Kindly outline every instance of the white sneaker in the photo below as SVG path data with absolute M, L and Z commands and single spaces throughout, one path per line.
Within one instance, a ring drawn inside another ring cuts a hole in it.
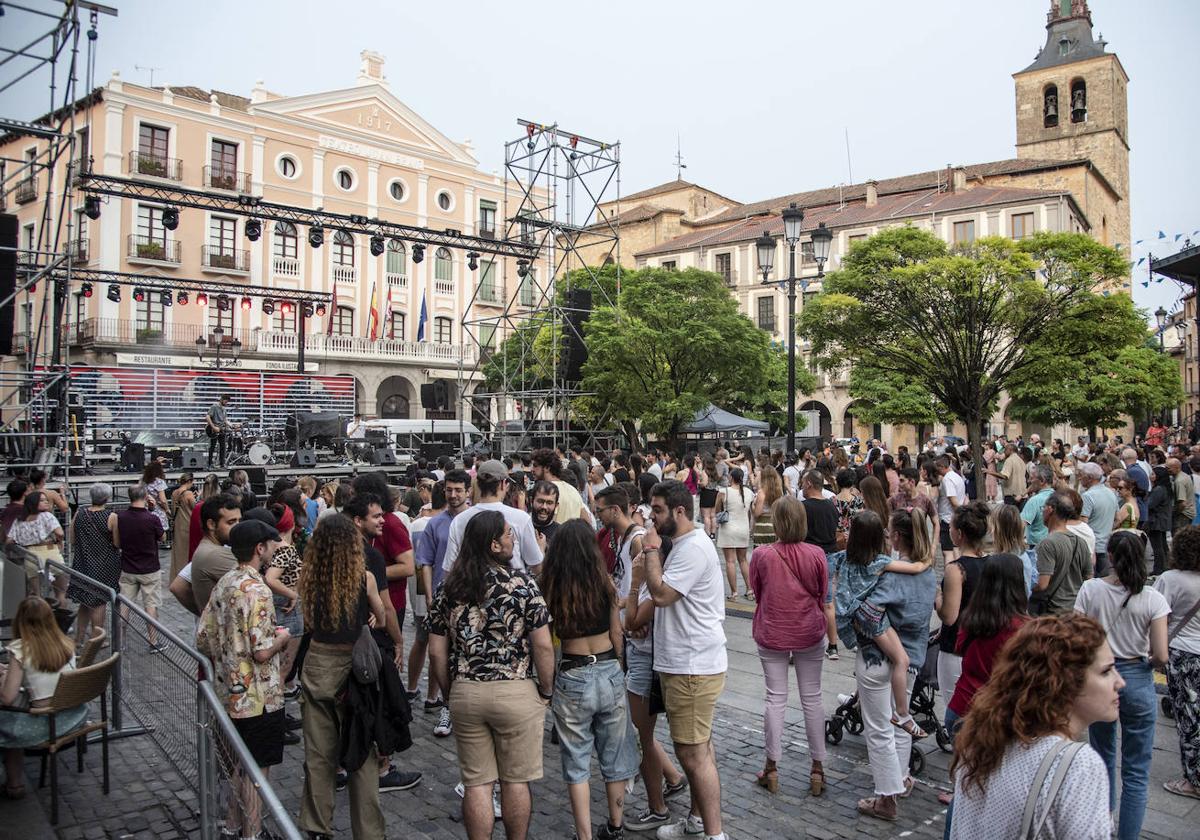
M 494 785 L 492 793 L 494 818 L 498 820 L 502 818 L 502 811 L 498 791 Z M 460 782 L 454 788 L 455 793 L 461 798 L 465 797 L 465 786 Z
M 677 822 L 658 828 L 655 835 L 658 840 L 674 840 L 688 836 L 700 836 L 704 834 L 703 822 L 699 816 L 689 814 L 686 818 Z
M 441 707 L 438 721 L 433 730 L 433 734 L 437 737 L 446 737 L 452 734 L 452 724 L 448 707 Z
M 838 705 L 844 705 L 849 702 L 853 699 L 853 694 L 848 694 L 838 693 L 837 696 Z

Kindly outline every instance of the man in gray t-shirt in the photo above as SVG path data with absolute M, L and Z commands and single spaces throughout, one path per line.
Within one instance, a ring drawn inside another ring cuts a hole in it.
M 1103 575 L 1108 571 L 1107 550 L 1107 543 L 1113 529 L 1114 520 L 1119 503 L 1115 493 L 1105 485 L 1103 472 L 1100 466 L 1093 462 L 1086 462 L 1078 466 L 1081 488 L 1081 497 L 1083 501 L 1081 516 L 1092 529 L 1096 537 L 1096 569 Z
M 1053 614 L 1073 609 L 1078 592 L 1084 581 L 1092 578 L 1093 566 L 1091 552 L 1086 542 L 1066 529 L 1067 522 L 1074 516 L 1074 505 L 1071 498 L 1057 492 L 1048 498 L 1043 509 L 1043 517 L 1050 534 L 1037 545 L 1036 552 L 1038 577 L 1034 585 L 1033 602 L 1039 605 L 1041 614 Z
M 210 439 L 207 467 L 213 469 L 213 460 L 214 450 L 219 450 L 219 466 L 223 468 L 226 464 L 226 452 L 229 427 L 227 409 L 230 399 L 228 394 L 223 394 L 209 409 L 206 416 L 206 431 Z

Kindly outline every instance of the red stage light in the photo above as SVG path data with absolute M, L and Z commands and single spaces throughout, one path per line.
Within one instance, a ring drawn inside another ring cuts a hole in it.
M 206 293 L 201 292 L 197 294 L 196 299 L 197 306 L 198 305 L 204 306 L 208 304 L 208 298 Z
M 250 297 L 243 297 L 241 300 L 241 307 L 243 311 L 249 311 L 252 306 L 252 302 Z

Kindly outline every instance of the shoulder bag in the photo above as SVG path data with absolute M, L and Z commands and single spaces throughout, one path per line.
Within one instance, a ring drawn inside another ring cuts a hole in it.
M 1022 840 L 1036 840 L 1043 828 L 1055 800 L 1071 764 L 1078 753 L 1087 743 L 1062 740 L 1048 751 L 1039 766 L 1026 800 L 1020 833 L 1016 836 Z M 1044 781 L 1055 761 L 1060 755 L 1061 759 L 1056 769 L 1046 796 L 1045 806 L 1039 818 L 1034 819 L 1038 801 Z
M 361 629 L 359 637 L 353 646 L 351 654 L 352 664 L 352 672 L 356 680 L 361 684 L 367 685 L 374 684 L 378 679 L 382 664 L 382 656 L 369 626 L 364 624 Z
M 1035 592 L 1030 599 L 1030 614 L 1036 617 L 1049 614 L 1049 605 L 1052 599 L 1064 582 L 1069 566 L 1064 566 L 1052 579 L 1050 584 L 1044 592 L 1040 593 Z M 1073 552 L 1079 549 L 1082 539 L 1076 535 L 1066 531 L 1073 539 Z M 1035 566 L 1035 576 L 1037 575 Z

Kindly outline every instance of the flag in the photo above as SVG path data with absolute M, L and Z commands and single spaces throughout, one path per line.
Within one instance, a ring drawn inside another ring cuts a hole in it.
M 376 283 L 373 282 L 369 303 L 368 316 L 368 325 L 367 336 L 369 340 L 374 341 L 379 338 L 379 311 L 377 306 Z
M 395 327 L 392 309 L 392 289 L 389 284 L 387 288 L 387 293 L 383 310 L 383 317 L 388 319 L 386 327 L 383 331 L 387 338 L 391 339 L 395 339 Z
M 1159 239 L 1165 239 L 1166 235 L 1164 231 L 1160 230 L 1157 237 Z
M 333 285 L 331 303 L 327 325 L 327 336 L 333 335 L 333 330 L 338 304 L 336 282 Z
M 1139 245 L 1143 243 L 1146 240 L 1142 239 L 1140 239 L 1135 242 L 1135 245 Z
M 1181 237 L 1182 239 L 1182 235 L 1181 233 L 1177 233 L 1174 238 L 1174 242 L 1178 242 Z
M 425 340 L 425 327 L 427 319 L 427 309 L 425 292 L 423 292 L 416 337 L 416 341 L 420 342 Z

